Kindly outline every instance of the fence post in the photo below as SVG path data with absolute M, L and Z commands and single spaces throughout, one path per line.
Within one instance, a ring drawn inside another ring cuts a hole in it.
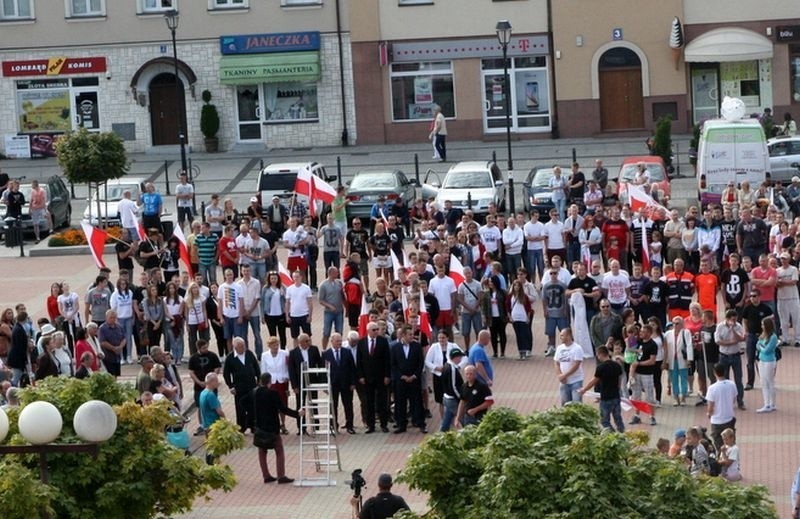
M 493 150 L 492 153 L 492 161 L 495 165 L 497 162 L 496 155 L 496 151 Z
M 204 224 L 206 222 L 205 209 L 205 201 L 201 201 L 201 212 L 200 217 L 201 215 L 201 220 Z
M 343 186 L 342 178 L 341 157 L 337 156 L 336 162 L 337 166 L 337 170 L 338 186 Z
M 572 163 L 577 162 L 577 159 L 576 148 L 573 147 L 572 150 Z
M 165 161 L 164 169 L 166 186 L 166 195 L 170 195 L 169 173 L 168 168 L 168 163 L 169 162 Z
M 418 153 L 415 153 L 414 156 L 415 177 L 416 179 L 416 187 L 421 187 L 420 178 L 419 160 Z

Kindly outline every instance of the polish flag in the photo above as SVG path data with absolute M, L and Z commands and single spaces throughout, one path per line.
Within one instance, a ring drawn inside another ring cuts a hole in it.
M 420 289 L 419 296 L 419 302 L 420 306 L 419 317 L 419 327 L 420 331 L 426 335 L 430 343 L 432 335 L 432 331 L 429 314 L 428 314 L 423 295 L 422 291 Z
M 107 267 L 106 266 L 103 259 L 105 244 L 108 234 L 104 231 L 85 222 L 80 222 L 86 238 L 87 242 L 96 265 L 99 268 Z
M 408 265 L 409 263 L 405 250 L 403 251 L 404 261 L 401 265 L 399 258 L 398 258 L 393 249 L 390 249 L 390 253 L 392 262 L 393 274 L 393 280 L 400 280 L 399 273 L 400 275 L 401 269 L 406 275 L 410 271 L 410 267 L 405 267 L 402 265 Z
M 335 188 L 325 181 L 316 177 L 312 177 L 313 182 L 312 186 L 313 196 L 314 199 L 322 201 L 329 204 L 332 204 L 337 195 Z
M 288 270 L 279 260 L 278 263 L 278 269 L 279 277 L 283 285 L 288 288 L 290 286 L 295 283 L 294 282 L 291 274 Z
M 304 167 L 299 170 L 297 175 L 294 189 L 296 193 L 300 195 L 304 195 L 311 198 L 312 190 L 312 175 L 308 168 Z
M 189 274 L 190 279 L 194 279 L 194 274 L 192 270 L 189 252 L 186 239 L 180 225 L 174 226 L 173 236 L 178 239 L 179 245 L 179 251 L 180 257 L 182 261 L 185 265 Z
M 644 190 L 641 186 L 629 184 L 627 186 L 631 211 L 638 212 L 654 221 L 659 220 L 667 220 L 669 217 L 669 210 L 665 207 L 657 202 L 648 194 Z
M 449 276 L 454 282 L 457 289 L 465 280 L 464 271 L 463 265 L 455 255 L 451 254 L 450 257 Z
M 386 216 L 383 208 L 381 208 L 380 210 L 379 208 L 379 213 L 383 222 L 386 227 L 388 227 L 389 221 L 388 223 L 388 219 Z
M 369 316 L 370 306 L 367 302 L 366 295 L 362 293 L 361 313 L 359 317 L 358 326 L 358 332 L 361 337 L 367 337 L 367 326 L 369 322 Z
M 632 409 L 652 416 L 654 414 L 652 405 L 644 401 L 635 400 L 624 397 L 620 399 L 622 408 L 628 410 Z
M 148 235 L 147 234 L 146 230 L 143 225 L 142 222 L 139 222 L 137 229 L 139 237 L 139 241 L 144 241 L 146 240 Z
M 642 255 L 641 253 L 642 268 L 643 272 L 647 273 L 650 269 L 649 248 L 646 231 L 646 227 L 642 221 L 641 231 L 642 235 L 641 239 L 642 243 Z

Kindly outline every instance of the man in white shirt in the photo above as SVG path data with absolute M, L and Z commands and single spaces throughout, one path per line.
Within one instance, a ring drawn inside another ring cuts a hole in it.
M 282 241 L 284 245 L 288 250 L 287 268 L 291 272 L 299 271 L 300 273 L 307 271 L 307 263 L 305 257 L 306 246 L 308 239 L 308 235 L 302 227 L 298 225 L 298 221 L 296 217 L 291 217 L 288 224 L 289 228 L 282 234 Z
M 478 232 L 486 251 L 495 255 L 499 247 L 499 244 L 502 238 L 502 234 L 496 223 L 496 217 L 490 214 L 486 219 L 486 225 L 480 227 Z
M 567 252 L 566 262 L 571 270 L 573 261 L 580 261 L 581 255 L 580 250 L 579 233 L 584 224 L 584 218 L 580 216 L 577 204 L 571 204 L 568 208 L 568 216 L 564 222 L 564 240 Z
M 244 321 L 244 307 L 242 286 L 234 281 L 233 269 L 225 269 L 224 273 L 225 281 L 219 286 L 217 295 L 219 303 L 218 308 L 218 318 L 223 324 L 224 337 L 227 343 L 228 351 L 233 351 L 233 339 L 239 331 Z
M 508 278 L 513 277 L 517 269 L 522 266 L 522 250 L 525 243 L 524 233 L 521 227 L 518 226 L 514 217 L 509 217 L 507 226 L 502 233 L 502 239 L 504 246 L 504 254 L 506 274 Z
M 630 281 L 627 273 L 621 270 L 618 260 L 613 260 L 609 263 L 610 271 L 606 273 L 601 284 L 604 295 L 609 301 L 612 311 L 621 315 L 622 310 L 626 307 L 630 296 Z
M 525 260 L 526 260 L 526 269 L 529 274 L 529 278 L 531 282 L 535 282 L 537 271 L 541 283 L 544 271 L 544 244 L 546 237 L 544 233 L 544 225 L 539 220 L 539 212 L 533 209 L 530 214 L 530 221 L 524 225 L 523 231 L 527 245 Z
M 263 351 L 263 344 L 260 331 L 260 318 L 259 311 L 261 296 L 261 284 L 259 280 L 251 276 L 252 269 L 251 265 L 243 265 L 241 268 L 242 277 L 238 282 L 242 289 L 243 309 L 242 321 L 239 331 L 237 335 L 243 338 L 245 342 L 245 346 L 249 349 L 248 331 L 248 325 L 252 329 L 255 340 L 255 349 L 256 357 L 260 359 Z
M 139 207 L 131 198 L 131 194 L 130 190 L 125 190 L 123 193 L 123 197 L 118 203 L 118 211 L 120 215 L 120 225 L 124 228 L 128 230 L 130 237 L 134 243 L 138 242 L 140 240 L 139 233 L 139 225 L 138 221 Z
M 783 342 L 788 344 L 793 342 L 795 347 L 800 347 L 800 296 L 797 289 L 798 279 L 798 268 L 790 264 L 791 258 L 789 252 L 782 252 L 780 256 L 781 265 L 776 269 L 777 275 L 777 291 L 776 296 L 777 310 L 783 333 Z M 791 321 L 795 339 L 792 342 L 789 337 L 789 324 Z
M 452 337 L 452 327 L 455 322 L 455 315 L 457 290 L 453 280 L 445 275 L 445 270 L 443 266 L 437 266 L 437 275 L 429 282 L 428 293 L 432 294 L 437 300 L 439 307 L 439 314 L 435 323 L 432 323 L 433 331 L 433 337 L 438 336 L 439 331 L 443 330 L 447 333 L 449 337 Z
M 548 258 L 552 260 L 553 256 L 559 256 L 563 262 L 566 258 L 566 249 L 564 241 L 564 224 L 559 220 L 558 211 L 554 208 L 550 210 L 550 221 L 544 224 L 544 234 L 546 238 L 545 242 L 547 249 Z
M 286 289 L 286 306 L 285 311 L 290 325 L 291 337 L 293 338 L 295 347 L 297 344 L 297 339 L 300 334 L 301 330 L 310 336 L 311 332 L 312 312 L 313 312 L 312 299 L 313 295 L 310 287 L 302 282 L 302 275 L 300 271 L 294 271 L 292 276 L 295 283 Z
M 178 223 L 182 230 L 186 221 L 191 225 L 194 216 L 193 211 L 193 207 L 194 189 L 193 185 L 188 182 L 188 176 L 186 171 L 182 171 L 180 175 L 180 183 L 176 186 L 175 191 L 178 219 Z
M 714 366 L 715 377 L 717 381 L 708 388 L 706 397 L 707 403 L 707 415 L 709 418 L 711 426 L 711 437 L 717 449 L 721 448 L 723 444 L 721 436 L 722 431 L 728 428 L 735 429 L 736 420 L 734 412 L 734 407 L 736 404 L 738 393 L 735 383 L 729 380 L 726 375 L 727 367 L 719 363 Z
M 637 165 L 637 169 L 631 181 L 633 185 L 640 185 L 649 184 L 650 182 L 651 175 L 644 162 L 639 162 Z
M 236 247 L 239 252 L 238 256 L 239 270 L 241 271 L 242 265 L 251 265 L 251 258 L 244 253 L 247 251 L 247 243 L 250 239 L 250 227 L 246 222 L 239 225 L 239 233 L 235 239 L 235 243 Z

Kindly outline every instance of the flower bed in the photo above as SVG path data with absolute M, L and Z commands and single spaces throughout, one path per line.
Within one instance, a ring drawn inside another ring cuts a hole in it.
M 53 247 L 78 246 L 83 245 L 87 245 L 86 237 L 82 229 L 71 228 L 61 232 L 51 235 L 48 241 L 48 246 Z M 114 238 L 120 239 L 122 227 L 110 227 L 105 230 L 108 234 L 106 244 L 114 243 Z

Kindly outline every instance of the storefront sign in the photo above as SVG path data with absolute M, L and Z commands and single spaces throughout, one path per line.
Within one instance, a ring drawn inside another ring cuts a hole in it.
M 291 33 L 256 34 L 220 37 L 221 53 L 225 55 L 306 51 L 316 51 L 320 49 L 320 32 L 296 32 Z
M 264 82 L 271 83 L 293 81 L 317 81 L 320 75 L 319 52 L 305 52 L 303 53 L 286 53 L 255 56 L 229 56 L 221 58 L 219 75 L 221 83 L 233 85 L 250 85 Z
M 415 78 L 414 79 L 415 103 L 418 104 L 433 103 L 432 84 L 432 78 L 429 76 L 420 76 Z
M 5 135 L 5 155 L 10 158 L 31 158 L 31 149 L 29 135 L 15 135 Z
M 794 25 L 792 26 L 777 26 L 775 29 L 776 37 L 777 41 L 782 42 L 789 42 L 800 41 L 800 25 Z
M 98 73 L 106 71 L 106 57 L 100 57 L 76 58 L 58 57 L 54 57 L 47 59 L 16 61 L 6 61 L 2 62 L 2 68 L 3 76 L 8 77 L 20 77 L 29 76 L 74 74 L 91 73 Z
M 482 39 L 448 40 L 406 43 L 397 42 L 392 44 L 392 62 L 407 62 L 436 61 L 446 59 L 477 58 L 502 56 L 502 48 L 496 38 L 484 38 Z M 528 56 L 547 55 L 549 50 L 547 36 L 513 36 L 508 47 L 508 57 Z

